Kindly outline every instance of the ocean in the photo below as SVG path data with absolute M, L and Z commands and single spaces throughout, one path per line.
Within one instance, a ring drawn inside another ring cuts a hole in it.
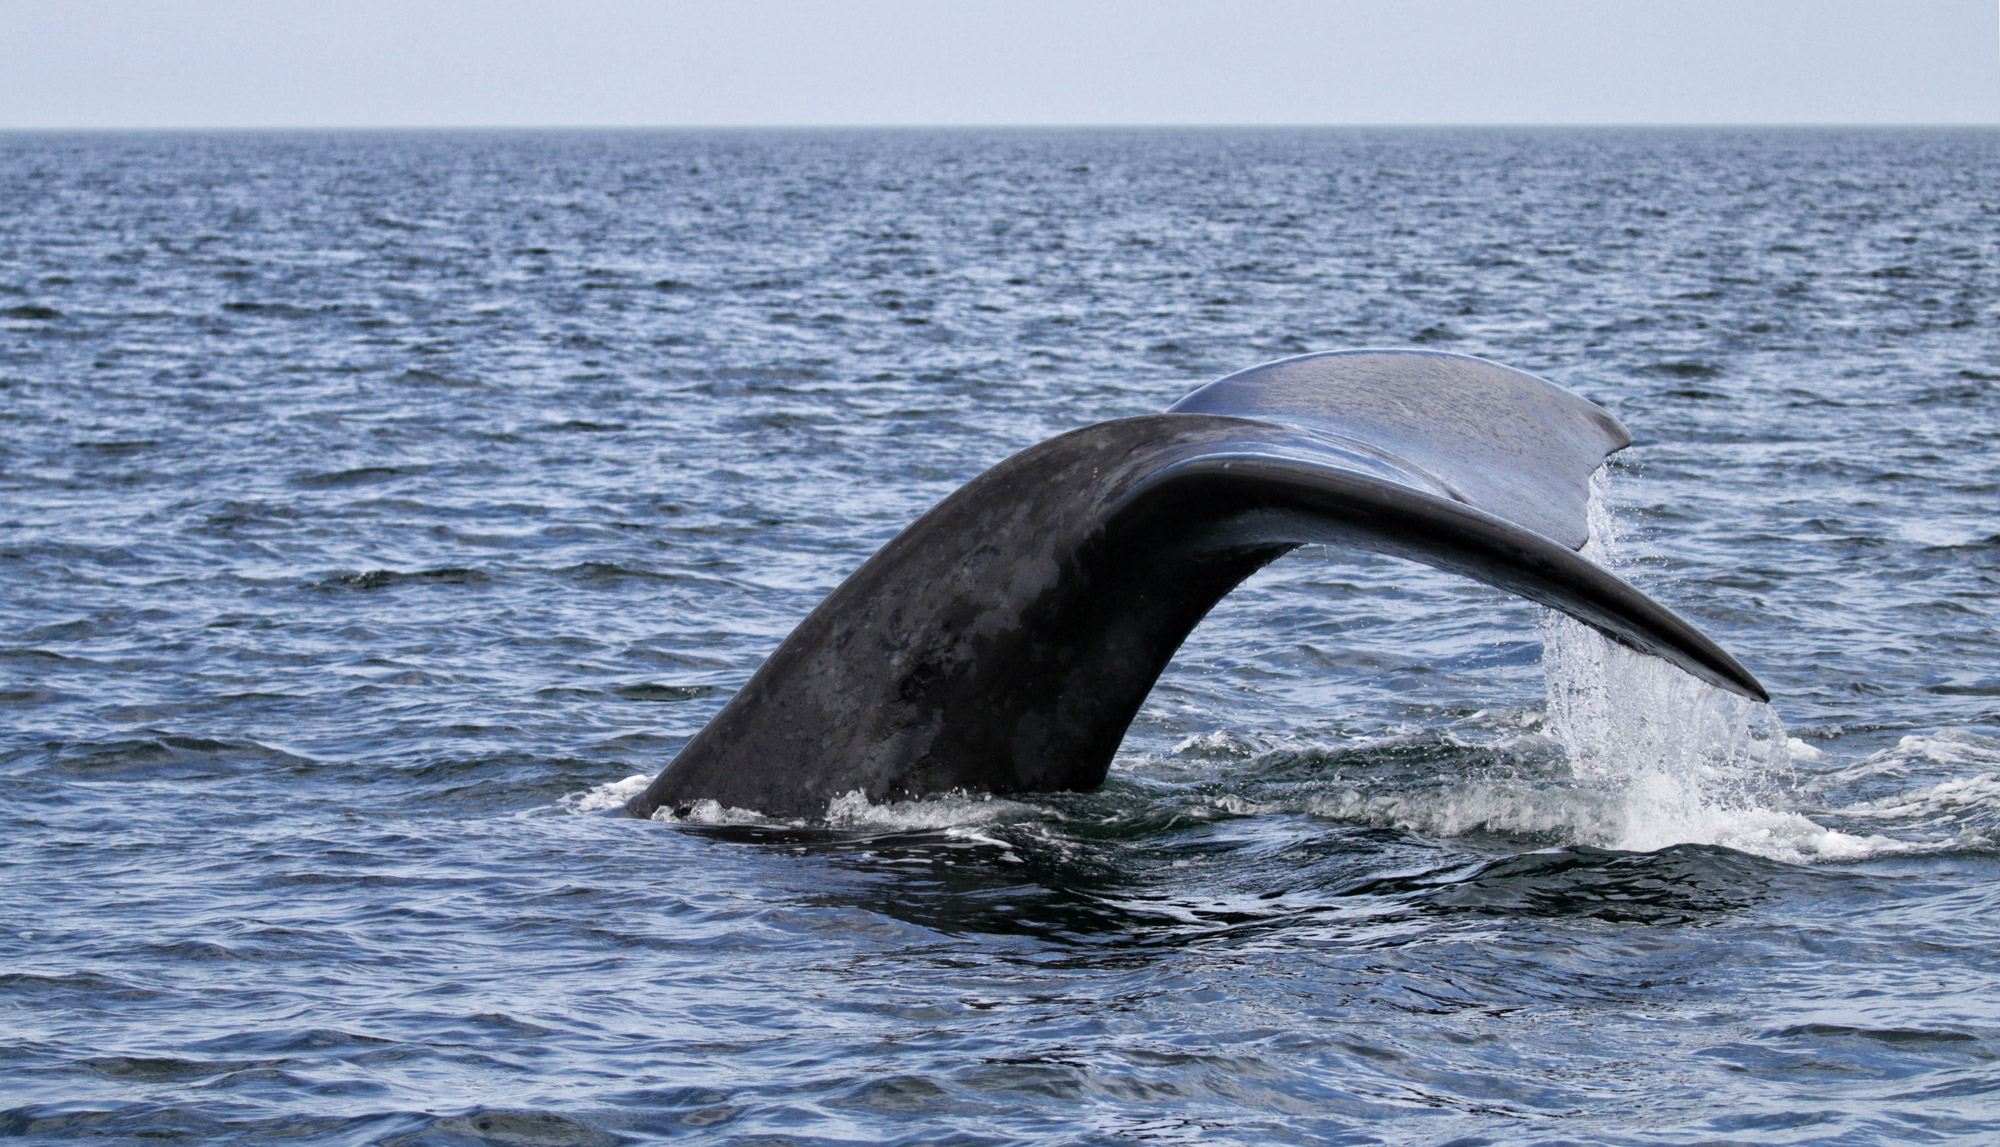
M 1015 130 L 0 134 L 0 1136 L 26 1140 L 497 1144 L 1930 1144 L 2000 1140 L 2000 132 L 1976 130 Z M 1397 559 L 1308 547 L 1254 576 L 1197 629 L 1148 700 L 1099 792 L 836 806 L 806 826 L 725 810 L 673 823 L 621 811 L 817 601 L 906 523 L 984 468 L 1059 431 L 1163 409 L 1210 378 L 1304 351 L 1374 346 L 1464 351 L 1537 373 L 1606 406 L 1637 439 L 1597 480 L 1591 553 L 1718 639 L 1771 689 L 1770 708 L 1735 700 L 1501 592 Z

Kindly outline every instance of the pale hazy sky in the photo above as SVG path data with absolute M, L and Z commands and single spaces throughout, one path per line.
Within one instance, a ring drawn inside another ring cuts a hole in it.
M 1826 123 L 2000 124 L 2000 0 L 1009 0 L 563 0 L 0 0 L 0 128 L 88 127 L 999 124 Z

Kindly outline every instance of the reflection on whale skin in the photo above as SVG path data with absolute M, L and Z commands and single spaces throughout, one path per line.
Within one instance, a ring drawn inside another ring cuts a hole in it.
M 1321 543 L 1379 551 L 1463 574 L 1559 610 L 1715 685 L 1761 701 L 1768 696 L 1747 669 L 1681 618 L 1576 552 L 1587 540 L 1588 477 L 1631 437 L 1608 412 L 1537 377 L 1474 357 L 1437 352 L 1364 350 L 1306 355 L 1251 368 L 1202 387 L 1163 414 L 1113 420 L 1061 435 L 1019 453 L 975 478 L 901 532 L 814 609 L 721 711 L 628 808 L 639 816 L 704 800 L 781 817 L 820 817 L 835 797 L 857 791 L 876 802 L 956 791 L 1003 793 L 1093 788 L 1101 782 L 1130 721 L 1173 654 L 1213 604 L 1253 572 L 1300 544 Z

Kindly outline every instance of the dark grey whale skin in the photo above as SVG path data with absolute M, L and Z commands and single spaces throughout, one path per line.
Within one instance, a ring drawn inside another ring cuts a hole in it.
M 1587 539 L 1588 476 L 1631 437 L 1609 413 L 1536 377 L 1469 356 L 1416 351 L 1343 351 L 1284 360 L 1235 374 L 1198 390 L 1166 413 L 1104 422 L 1053 438 L 1001 462 L 941 502 L 886 545 L 821 603 L 628 809 L 639 817 L 706 799 L 783 818 L 820 818 L 834 798 L 857 790 L 874 803 L 953 791 L 1012 793 L 1094 788 L 1101 782 L 1129 723 L 1172 655 L 1211 607 L 1249 574 L 1301 543 L 1330 543 L 1389 553 L 1470 576 L 1562 611 L 1718 686 L 1761 701 L 1768 696 L 1747 670 L 1687 622 L 1576 552 Z

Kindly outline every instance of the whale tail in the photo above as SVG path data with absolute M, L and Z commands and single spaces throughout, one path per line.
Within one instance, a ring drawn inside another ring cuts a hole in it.
M 704 799 L 784 817 L 820 816 L 834 797 L 858 790 L 874 802 L 960 790 L 1000 793 L 1088 788 L 1100 784 L 1132 718 L 1175 651 L 1212 606 L 1251 573 L 1299 544 L 1324 543 L 1384 552 L 1463 574 L 1557 609 L 1715 685 L 1760 701 L 1768 697 L 1750 672 L 1687 622 L 1576 552 L 1587 541 L 1588 477 L 1631 437 L 1608 412 L 1537 377 L 1471 356 L 1419 351 L 1352 351 L 1300 356 L 1239 372 L 1199 389 L 1163 414 L 1109 421 L 1058 436 L 1000 462 L 923 515 L 827 596 L 629 809 L 638 816 Z

